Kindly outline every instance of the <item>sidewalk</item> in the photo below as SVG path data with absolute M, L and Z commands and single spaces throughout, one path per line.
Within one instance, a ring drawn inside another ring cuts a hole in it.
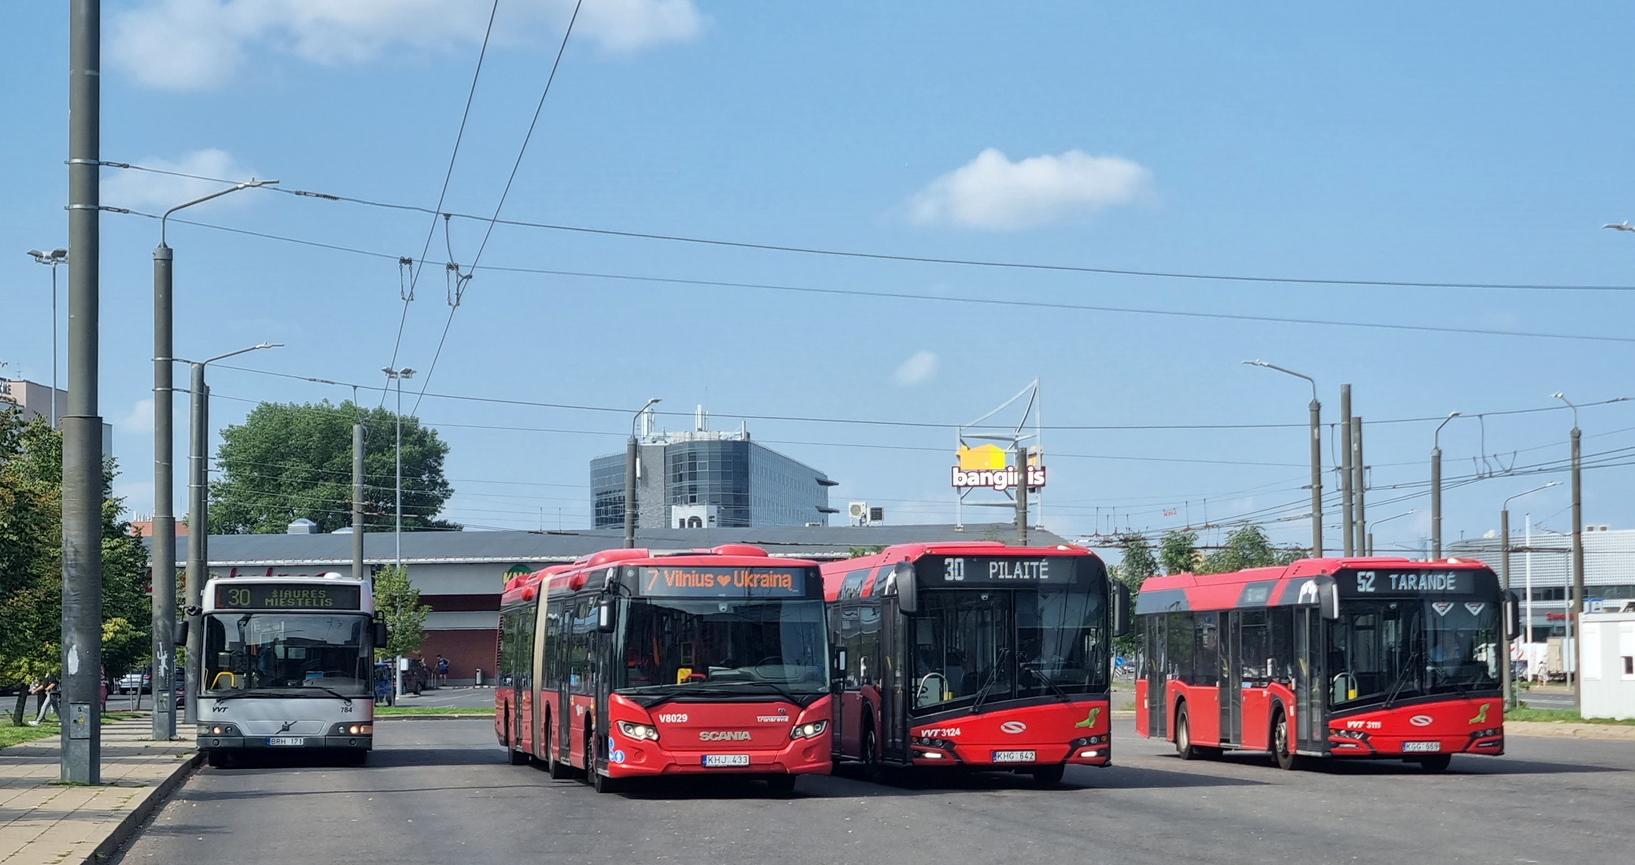
M 59 761 L 60 739 L 53 737 L 0 749 L 0 865 L 72 865 L 101 862 L 129 837 L 197 763 L 197 755 L 189 741 L 157 742 L 151 740 L 151 720 L 146 717 L 104 724 L 101 733 L 101 786 L 61 785 Z

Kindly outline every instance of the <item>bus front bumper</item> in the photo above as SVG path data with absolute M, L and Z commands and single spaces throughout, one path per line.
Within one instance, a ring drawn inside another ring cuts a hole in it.
M 372 734 L 281 736 L 254 736 L 201 734 L 195 739 L 199 750 L 302 750 L 333 749 L 372 750 Z
M 912 765 L 956 767 L 994 771 L 1027 770 L 1046 765 L 1072 765 L 1107 766 L 1111 764 L 1111 744 L 1107 735 L 1082 738 L 1066 744 L 1032 744 L 1020 747 L 1012 743 L 967 743 L 918 738 L 911 745 Z
M 726 744 L 709 752 L 670 750 L 659 747 L 662 743 L 634 742 L 622 737 L 614 743 L 615 747 L 607 765 L 609 776 L 619 778 L 653 777 L 684 774 L 747 774 L 751 775 L 828 774 L 832 771 L 831 737 L 827 733 L 815 737 L 791 740 L 787 746 L 777 750 L 736 748 Z M 712 759 L 720 765 L 710 765 L 706 761 Z

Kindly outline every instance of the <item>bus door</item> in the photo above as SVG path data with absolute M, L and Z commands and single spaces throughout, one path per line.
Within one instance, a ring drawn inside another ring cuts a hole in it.
M 1229 611 L 1221 613 L 1222 650 L 1220 654 L 1221 667 L 1219 678 L 1220 708 L 1220 727 L 1219 742 L 1242 744 L 1242 650 L 1241 629 L 1243 617 L 1241 613 Z
M 1145 617 L 1145 634 L 1144 669 L 1138 673 L 1147 680 L 1147 703 L 1146 707 L 1148 736 L 1154 738 L 1167 738 L 1167 703 L 1166 699 L 1168 623 L 1169 616 L 1160 614 Z
M 1325 697 L 1327 676 L 1325 652 L 1327 623 L 1322 619 L 1317 606 L 1299 606 L 1294 608 L 1295 624 L 1294 630 L 1297 667 L 1295 679 L 1296 721 L 1296 750 L 1328 752 L 1328 741 Z
M 901 659 L 912 657 L 905 653 L 902 639 L 907 629 L 901 625 L 896 597 L 883 597 L 880 603 L 880 628 L 878 636 L 880 648 L 879 695 L 880 705 L 882 758 L 886 760 L 908 761 L 905 703 L 903 692 L 903 677 L 898 669 Z

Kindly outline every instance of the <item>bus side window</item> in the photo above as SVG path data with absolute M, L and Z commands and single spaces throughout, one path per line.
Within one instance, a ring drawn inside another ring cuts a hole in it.
M 1264 687 L 1270 676 L 1266 664 L 1270 652 L 1266 610 L 1248 610 L 1240 613 L 1237 618 L 1239 622 L 1239 656 L 1238 663 L 1243 684 L 1247 686 Z

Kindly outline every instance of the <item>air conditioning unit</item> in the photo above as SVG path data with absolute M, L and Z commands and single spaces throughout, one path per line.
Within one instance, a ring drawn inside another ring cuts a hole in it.
M 848 506 L 848 517 L 859 522 L 866 525 L 869 520 L 869 505 L 865 502 L 851 502 Z

